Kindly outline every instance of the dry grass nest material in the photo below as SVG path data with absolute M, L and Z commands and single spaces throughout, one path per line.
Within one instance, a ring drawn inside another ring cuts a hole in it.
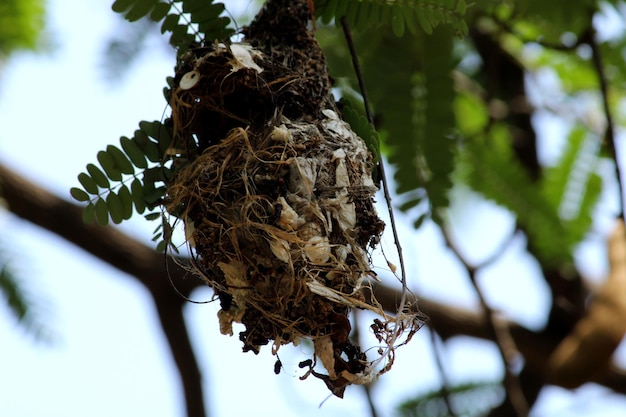
M 273 342 L 273 354 L 283 345 L 307 339 L 313 342 L 316 357 L 300 365 L 309 368 L 303 377 L 313 374 L 323 379 L 335 395 L 341 396 L 347 384 L 368 382 L 377 372 L 386 371 L 393 361 L 393 350 L 401 335 L 408 330 L 409 338 L 420 326 L 415 314 L 403 312 L 397 317 L 388 316 L 371 296 L 365 297 L 363 290 L 375 276 L 370 267 L 370 252 L 378 242 L 384 227 L 375 210 L 373 197 L 377 189 L 372 179 L 373 160 L 364 143 L 338 115 L 335 109 L 322 109 L 319 117 L 313 118 L 298 114 L 298 107 L 285 102 L 302 94 L 297 87 L 302 85 L 295 75 L 248 46 L 229 47 L 218 45 L 189 55 L 178 70 L 171 101 L 175 133 L 175 147 L 170 152 L 185 162 L 168 185 L 167 210 L 184 221 L 187 241 L 194 255 L 196 272 L 215 290 L 222 306 L 218 314 L 222 334 L 233 335 L 233 322 L 243 323 L 245 330 L 239 334 L 245 350 L 258 353 L 260 346 Z M 351 340 L 349 315 L 352 308 L 370 310 L 380 315 L 371 327 L 381 344 L 376 360 L 368 360 L 358 345 Z M 318 373 L 313 367 L 319 358 L 328 374 Z

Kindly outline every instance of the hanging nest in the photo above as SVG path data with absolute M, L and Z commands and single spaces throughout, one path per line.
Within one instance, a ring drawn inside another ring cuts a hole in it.
M 402 313 L 395 318 L 386 315 L 365 289 L 375 275 L 371 270 L 369 254 L 378 242 L 385 226 L 375 211 L 373 197 L 377 189 L 371 177 L 375 164 L 363 141 L 341 119 L 332 97 L 323 54 L 305 24 L 311 15 L 306 1 L 270 1 L 245 33 L 247 42 L 229 45 L 220 43 L 192 49 L 179 59 L 170 99 L 175 136 L 169 155 L 174 158 L 176 176 L 168 183 L 166 210 L 184 222 L 187 241 L 192 250 L 196 272 L 213 288 L 220 302 L 219 321 L 222 334 L 233 335 L 233 322 L 242 323 L 245 328 L 239 335 L 244 350 L 258 353 L 261 346 L 273 343 L 273 354 L 282 344 L 299 343 L 302 339 L 312 340 L 316 357 L 301 364 L 309 373 L 323 379 L 334 394 L 342 397 L 346 385 L 370 381 L 381 358 L 388 358 L 386 371 L 393 361 L 393 348 L 399 336 L 408 329 L 410 337 L 420 326 L 416 314 Z M 373 311 L 382 317 L 371 326 L 382 345 L 378 360 L 370 361 L 350 336 L 349 312 L 354 308 Z M 328 374 L 313 370 L 318 358 Z

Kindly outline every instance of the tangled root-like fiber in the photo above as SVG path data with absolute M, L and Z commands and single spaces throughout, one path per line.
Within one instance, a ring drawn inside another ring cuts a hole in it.
M 315 65 L 324 64 L 322 73 L 301 70 L 307 57 L 261 42 L 259 34 L 250 44 L 217 44 L 192 50 L 180 59 L 170 98 L 175 141 L 168 153 L 174 158 L 175 176 L 167 185 L 166 210 L 184 222 L 187 241 L 192 250 L 196 272 L 214 289 L 221 305 L 218 315 L 222 333 L 233 335 L 233 322 L 242 323 L 245 328 L 239 335 L 245 351 L 259 352 L 260 347 L 271 342 L 275 354 L 281 345 L 298 342 L 304 338 L 313 341 L 316 357 L 302 366 L 310 368 L 304 377 L 311 374 L 324 380 L 334 395 L 342 396 L 347 384 L 369 382 L 375 373 L 386 372 L 393 362 L 394 349 L 403 333 L 408 330 L 407 341 L 420 326 L 417 313 L 405 311 L 394 317 L 387 316 L 369 292 L 363 291 L 375 276 L 371 269 L 369 255 L 378 242 L 385 226 L 375 211 L 373 197 L 377 188 L 372 180 L 373 160 L 364 143 L 339 116 L 329 91 L 330 87 L 321 52 L 315 58 Z M 381 344 L 378 359 L 370 361 L 350 336 L 349 312 L 354 308 L 371 310 L 380 316 L 371 327 Z M 313 369 L 318 358 L 328 373 L 322 374 Z M 301 42 L 311 42 L 311 35 L 306 31 L 299 34 Z M 261 33 L 260 22 L 255 23 L 249 33 Z M 383 359 L 388 360 L 382 370 L 376 368 Z

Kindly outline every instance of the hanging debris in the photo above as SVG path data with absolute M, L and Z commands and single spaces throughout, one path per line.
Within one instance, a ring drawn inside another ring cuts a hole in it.
M 388 360 L 384 372 L 392 365 L 394 345 L 405 330 L 411 336 L 421 326 L 416 314 L 402 313 L 396 319 L 385 314 L 375 300 L 361 291 L 377 276 L 371 271 L 369 254 L 379 240 L 385 226 L 375 211 L 373 197 L 377 189 L 371 177 L 374 162 L 363 141 L 341 119 L 333 101 L 324 57 L 312 33 L 306 28 L 312 14 L 307 1 L 270 0 L 249 27 L 244 30 L 245 42 L 233 44 L 221 43 L 191 49 L 179 59 L 170 100 L 175 138 L 169 153 L 177 163 L 176 176 L 168 183 L 167 212 L 184 221 L 187 241 L 193 252 L 198 274 L 214 289 L 222 307 L 218 314 L 222 334 L 233 335 L 233 322 L 242 323 L 246 329 L 239 334 L 244 350 L 258 353 L 261 346 L 273 343 L 273 354 L 283 345 L 312 339 L 316 358 L 308 364 L 308 373 L 323 379 L 334 394 L 341 397 L 347 384 L 370 382 L 383 358 Z M 349 312 L 354 308 L 370 310 L 382 316 L 372 328 L 382 346 L 377 360 L 370 360 L 350 338 Z M 328 373 L 323 375 L 313 369 L 318 358 Z

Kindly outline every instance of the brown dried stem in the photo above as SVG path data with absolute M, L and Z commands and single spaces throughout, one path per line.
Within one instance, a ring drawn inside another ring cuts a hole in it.
M 176 364 L 186 401 L 186 417 L 206 417 L 200 372 L 191 344 L 182 313 L 184 302 L 171 288 L 165 267 L 166 259 L 151 248 L 111 227 L 101 227 L 94 224 L 85 224 L 82 220 L 82 207 L 70 203 L 27 180 L 0 163 L 0 195 L 12 213 L 59 236 L 76 245 L 100 260 L 124 272 L 144 285 L 150 294 L 158 312 L 163 332 L 166 337 L 172 357 Z M 170 261 L 168 266 L 171 274 L 176 280 L 178 290 L 187 297 L 195 287 L 202 285 L 201 280 L 185 279 L 188 273 L 177 264 Z

